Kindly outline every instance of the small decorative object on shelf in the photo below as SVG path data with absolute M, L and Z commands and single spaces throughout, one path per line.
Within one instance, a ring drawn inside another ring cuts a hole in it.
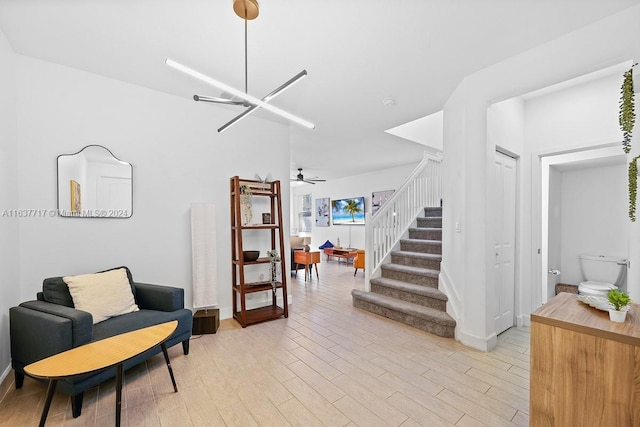
M 612 289 L 607 293 L 607 297 L 612 308 L 609 311 L 610 320 L 616 322 L 625 322 L 626 314 L 629 309 L 630 298 L 628 294 L 625 292 L 618 291 L 617 289 Z
M 277 250 L 266 251 L 270 262 L 271 282 L 274 294 L 276 292 L 277 278 L 277 264 L 281 262 L 281 259 L 279 255 Z
M 242 214 L 242 224 L 245 225 L 250 224 L 253 216 L 252 213 L 252 204 L 251 199 L 252 193 L 251 188 L 247 185 L 240 185 L 240 198 Z
M 252 250 L 244 250 L 243 253 L 243 258 L 245 262 L 251 262 L 256 261 L 259 257 L 260 251 Z
M 271 224 L 271 214 L 269 213 L 262 213 L 262 223 L 265 224 Z

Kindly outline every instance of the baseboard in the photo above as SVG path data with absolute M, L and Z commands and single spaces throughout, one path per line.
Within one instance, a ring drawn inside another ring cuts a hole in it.
M 14 376 L 9 374 L 13 371 L 10 365 L 5 370 L 0 377 L 0 401 L 1 403 L 9 390 L 10 390 L 14 383 Z
M 484 338 L 465 333 L 458 328 L 456 328 L 456 339 L 460 341 L 463 345 L 482 351 L 487 352 L 492 350 L 496 346 L 497 342 L 497 335 L 493 333 L 487 337 Z
M 446 266 L 441 262 L 440 269 L 440 273 L 438 279 L 438 288 L 448 297 L 447 306 L 447 312 L 459 325 L 461 317 L 460 315 L 462 306 L 460 298 L 446 271 Z

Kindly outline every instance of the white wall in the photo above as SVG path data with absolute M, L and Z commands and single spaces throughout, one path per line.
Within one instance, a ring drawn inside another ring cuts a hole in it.
M 318 246 L 329 240 L 336 246 L 339 237 L 341 246 L 345 247 L 349 245 L 349 238 L 351 230 L 351 247 L 365 249 L 365 226 L 330 225 L 329 227 L 316 227 L 315 222 L 315 201 L 320 198 L 339 199 L 343 198 L 365 196 L 365 203 L 366 219 L 371 218 L 371 200 L 372 192 L 376 191 L 397 190 L 422 159 L 417 159 L 415 164 L 385 169 L 371 173 L 357 175 L 346 178 L 332 180 L 322 183 L 293 186 L 291 193 L 291 215 L 292 227 L 297 216 L 297 196 L 304 194 L 311 194 L 312 198 L 313 219 L 312 220 L 311 245 L 312 250 L 317 250 Z
M 488 146 L 511 156 L 516 159 L 516 222 L 515 226 L 516 250 L 515 256 L 518 260 L 522 255 L 522 247 L 519 243 L 524 241 L 527 227 L 522 221 L 522 216 L 525 211 L 523 194 L 526 194 L 523 187 L 523 160 L 522 155 L 525 143 L 525 104 L 523 98 L 518 97 L 492 104 L 487 110 L 487 138 Z M 514 308 L 518 325 L 525 324 L 522 315 L 525 298 L 522 288 L 522 283 L 528 283 L 529 279 L 526 275 L 526 270 L 521 262 L 516 262 L 514 273 L 515 277 Z M 490 287 L 499 282 L 493 279 L 494 274 L 490 273 L 492 278 L 489 282 Z M 491 289 L 490 292 L 498 292 L 498 289 Z M 493 189 L 490 185 L 488 191 L 492 193 Z
M 564 150 L 597 145 L 618 141 L 621 137 L 618 125 L 618 109 L 619 93 L 622 80 L 622 75 L 615 74 L 547 95 L 529 99 L 525 103 L 527 151 L 540 153 L 549 151 L 556 152 Z
M 523 98 L 518 97 L 493 104 L 488 108 L 487 117 L 487 138 L 490 144 L 516 157 L 520 156 L 523 152 L 525 140 L 524 132 L 525 114 L 524 108 L 525 104 Z
M 15 123 L 16 119 L 15 102 L 15 66 L 14 55 L 2 31 L 0 31 L 0 97 L 0 237 L 0 270 L 2 278 L 0 285 L 0 383 L 8 373 L 10 364 L 9 325 L 9 308 L 20 303 L 20 279 L 18 265 L 18 255 L 20 246 L 18 225 L 16 220 L 6 216 L 6 210 L 18 208 L 18 193 L 19 189 L 18 170 L 19 161 L 17 147 Z
M 627 215 L 627 172 L 625 164 L 610 166 L 584 169 L 562 172 L 561 190 L 562 194 L 561 221 L 562 257 L 561 271 L 563 283 L 577 284 L 584 279 L 581 274 L 578 256 L 583 253 L 627 257 L 628 245 L 629 221 Z
M 566 272 L 562 262 L 563 236 L 564 238 L 563 227 L 564 223 L 562 214 L 564 205 L 563 200 L 563 174 L 556 168 L 550 166 L 548 180 L 549 184 L 548 205 L 548 263 L 547 270 L 559 270 L 561 275 L 546 275 L 543 279 L 547 278 L 549 282 L 547 286 L 547 299 L 552 298 L 555 294 L 555 285 L 560 282 L 565 283 L 564 278 Z M 535 287 L 535 282 L 530 284 Z M 567 236 L 569 239 L 573 236 Z
M 289 127 L 254 117 L 220 135 L 215 130 L 235 112 L 193 102 L 187 94 L 180 98 L 31 58 L 17 56 L 17 100 L 19 157 L 22 161 L 18 176 L 20 187 L 19 208 L 56 209 L 56 157 L 62 153 L 72 153 L 89 144 L 100 144 L 110 149 L 117 158 L 132 163 L 134 170 L 134 213 L 131 219 L 28 218 L 20 221 L 20 299 L 33 299 L 44 278 L 51 276 L 85 273 L 120 265 L 129 265 L 136 281 L 170 285 L 185 288 L 185 305 L 191 307 L 191 253 L 189 207 L 191 202 L 211 202 L 217 206 L 217 235 L 218 293 L 222 317 L 229 317 L 231 309 L 231 276 L 229 198 L 229 178 L 235 175 L 252 179 L 255 172 L 268 168 L 276 179 L 288 182 L 289 158 Z M 283 185 L 284 202 L 289 198 L 289 185 Z M 283 228 L 288 231 L 288 215 Z
M 487 177 L 492 170 L 494 146 L 488 139 L 487 112 L 489 105 L 640 56 L 640 47 L 631 41 L 640 39 L 640 7 L 634 7 L 506 60 L 466 77 L 446 103 L 444 109 L 444 154 L 445 174 L 443 223 L 444 231 L 442 268 L 455 292 L 462 297 L 464 314 L 458 324 L 458 336 L 466 345 L 488 350 L 495 342 L 495 332 L 491 317 L 486 310 L 491 283 L 491 236 L 485 224 L 493 208 L 486 202 L 492 198 Z M 617 120 L 617 99 L 613 106 L 598 99 L 596 104 L 590 104 L 597 111 L 584 111 L 578 105 L 576 114 L 566 111 L 553 121 L 525 123 L 525 144 L 519 166 L 523 189 L 519 222 L 522 226 L 518 261 L 521 267 L 519 290 L 519 315 L 526 316 L 541 303 L 540 287 L 531 284 L 540 283 L 539 270 L 540 256 L 536 252 L 539 247 L 540 207 L 540 164 L 533 162 L 541 149 L 554 150 L 560 147 L 577 147 L 619 139 L 619 132 L 614 136 Z M 454 235 L 449 231 L 455 221 L 463 221 L 462 233 Z M 619 92 L 619 85 L 607 99 L 613 100 Z M 608 122 L 601 127 L 591 120 Z M 602 110 L 608 111 L 605 115 L 597 115 Z M 530 141 L 537 141 L 539 145 L 530 145 Z M 528 117 L 529 105 L 524 110 Z

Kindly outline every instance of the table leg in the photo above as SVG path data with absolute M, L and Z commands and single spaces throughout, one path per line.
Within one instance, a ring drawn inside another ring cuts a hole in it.
M 294 263 L 294 267 L 295 273 L 294 277 L 297 278 L 298 264 L 296 263 Z
M 167 365 L 170 376 L 174 389 L 175 393 L 176 392 L 178 391 L 171 365 L 166 346 L 165 342 L 161 343 L 161 347 L 164 355 L 165 361 Z
M 313 265 L 315 268 L 317 280 L 319 280 L 319 276 L 318 271 L 317 264 L 313 264 Z
M 116 427 L 120 427 L 121 417 L 122 393 L 123 371 L 123 363 L 116 364 L 116 418 L 115 423 L 116 421 Z
M 39 425 L 40 427 L 44 427 L 45 423 L 55 390 L 57 383 L 57 379 L 50 379 L 48 384 L 47 395 L 41 418 Z

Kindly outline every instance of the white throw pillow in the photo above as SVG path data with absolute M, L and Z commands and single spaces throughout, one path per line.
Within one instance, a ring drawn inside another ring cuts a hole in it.
M 93 325 L 111 317 L 138 311 L 127 275 L 126 270 L 123 268 L 99 273 L 62 277 L 67 284 L 76 309 L 88 312 L 93 316 Z

